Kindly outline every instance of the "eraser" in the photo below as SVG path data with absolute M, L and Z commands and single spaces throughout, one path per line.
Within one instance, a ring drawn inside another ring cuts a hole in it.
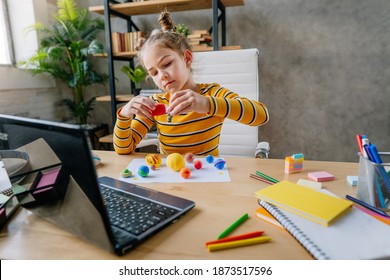
M 309 178 L 317 182 L 320 182 L 331 181 L 335 179 L 334 175 L 331 174 L 325 171 L 321 171 L 317 172 L 312 172 L 308 173 L 308 178 Z
M 303 179 L 299 179 L 297 183 L 299 185 L 303 186 L 308 187 L 315 190 L 320 190 L 322 187 L 322 183 L 316 182 L 309 180 Z
M 351 176 L 347 176 L 347 181 L 349 184 L 349 185 L 353 186 L 357 186 L 358 180 L 358 176 L 354 176 L 350 175 Z

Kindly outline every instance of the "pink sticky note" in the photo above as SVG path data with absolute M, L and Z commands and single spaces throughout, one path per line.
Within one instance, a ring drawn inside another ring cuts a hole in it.
M 335 179 L 334 175 L 331 174 L 325 171 L 320 171 L 318 172 L 312 172 L 308 173 L 308 177 L 313 180 L 317 182 L 331 181 Z

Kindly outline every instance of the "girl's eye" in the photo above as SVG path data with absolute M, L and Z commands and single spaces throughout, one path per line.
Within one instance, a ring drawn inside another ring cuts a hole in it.
M 171 65 L 172 62 L 171 61 L 169 62 L 165 64 L 164 63 L 164 67 L 169 67 L 167 66 Z
M 157 75 L 157 71 L 154 71 L 149 73 L 152 77 L 153 76 Z

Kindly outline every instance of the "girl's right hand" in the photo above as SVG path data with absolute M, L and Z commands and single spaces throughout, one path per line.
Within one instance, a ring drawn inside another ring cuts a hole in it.
M 139 115 L 146 118 L 150 118 L 151 116 L 151 111 L 155 109 L 157 103 L 150 98 L 148 97 L 138 95 L 130 100 L 125 106 L 121 109 L 120 114 L 122 117 L 126 117 L 129 118 L 134 116 L 132 115 Z

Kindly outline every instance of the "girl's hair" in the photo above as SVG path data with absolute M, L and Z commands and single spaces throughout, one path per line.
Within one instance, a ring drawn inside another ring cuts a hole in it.
M 186 49 L 191 50 L 191 47 L 188 42 L 187 38 L 183 35 L 176 32 L 176 27 L 168 11 L 163 11 L 160 15 L 158 21 L 161 26 L 161 30 L 156 30 L 152 32 L 148 38 L 142 38 L 138 41 L 136 49 L 139 51 L 138 57 L 141 64 L 143 65 L 143 54 L 145 49 L 152 45 L 156 44 L 162 47 L 168 48 L 179 53 L 179 54 L 183 54 Z

